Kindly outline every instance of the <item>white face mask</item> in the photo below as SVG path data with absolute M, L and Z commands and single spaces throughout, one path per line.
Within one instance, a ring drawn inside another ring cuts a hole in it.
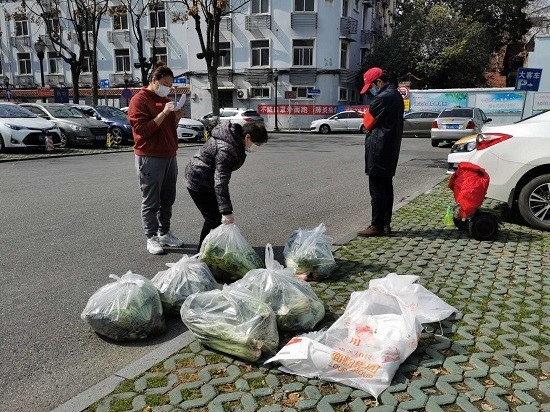
M 155 89 L 155 92 L 158 96 L 163 97 L 167 97 L 170 92 L 171 88 L 163 85 L 161 84 L 160 83 L 157 89 Z

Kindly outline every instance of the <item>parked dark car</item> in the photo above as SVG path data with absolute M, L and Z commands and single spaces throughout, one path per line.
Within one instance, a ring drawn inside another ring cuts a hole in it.
M 412 111 L 404 114 L 403 133 L 403 137 L 422 137 L 431 138 L 431 133 L 432 123 L 437 116 L 439 115 L 439 111 Z
M 59 127 L 61 136 L 61 147 L 67 147 L 76 144 L 82 143 L 93 144 L 97 146 L 105 145 L 109 128 L 107 124 L 99 120 L 87 116 L 75 108 L 61 103 L 21 103 L 20 106 L 27 109 L 41 117 L 52 121 Z
M 110 126 L 110 130 L 113 141 L 116 144 L 127 144 L 134 141 L 133 140 L 132 128 L 127 118 L 127 114 L 117 108 L 105 105 L 90 105 L 72 104 L 71 106 L 76 108 L 86 115 L 102 121 Z

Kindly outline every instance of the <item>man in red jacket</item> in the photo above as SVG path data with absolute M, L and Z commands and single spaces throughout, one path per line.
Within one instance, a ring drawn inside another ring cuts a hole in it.
M 387 73 L 376 66 L 364 72 L 364 86 L 361 91 L 361 95 L 368 91 L 375 97 L 364 115 L 363 123 L 368 132 L 365 141 L 365 171 L 369 178 L 369 192 L 371 197 L 372 215 L 371 225 L 357 233 L 361 236 L 382 236 L 391 234 L 391 223 L 394 195 L 392 178 L 395 174 L 399 156 L 403 127 L 404 103 L 402 96 L 397 90 L 396 85 L 390 82 Z
M 152 73 L 149 85 L 143 88 L 131 99 L 128 112 L 128 117 L 133 129 L 135 161 L 142 197 L 141 211 L 142 223 L 147 239 L 147 250 L 152 254 L 164 254 L 163 246 L 182 247 L 184 242 L 170 231 L 170 222 L 172 214 L 172 207 L 175 201 L 178 170 L 176 155 L 178 147 L 177 124 L 183 116 L 183 110 L 175 111 L 174 102 L 167 97 L 171 89 L 174 76 L 172 70 L 165 66 L 161 65 L 156 67 Z

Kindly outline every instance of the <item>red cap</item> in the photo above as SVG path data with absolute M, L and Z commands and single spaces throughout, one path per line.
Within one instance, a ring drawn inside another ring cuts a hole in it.
M 373 67 L 366 71 L 363 76 L 364 84 L 364 85 L 360 93 L 361 94 L 363 94 L 367 92 L 370 87 L 371 83 L 378 78 L 383 74 L 383 70 L 377 67 Z

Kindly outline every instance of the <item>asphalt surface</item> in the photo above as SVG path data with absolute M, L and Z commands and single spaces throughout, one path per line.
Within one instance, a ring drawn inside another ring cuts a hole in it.
M 366 289 L 369 280 L 391 273 L 420 275 L 420 283 L 460 311 L 441 323 L 428 325 L 422 334 L 418 348 L 399 368 L 390 387 L 382 393 L 377 401 L 367 393 L 344 385 L 282 373 L 273 365 L 244 362 L 205 348 L 188 331 L 167 343 L 164 347 L 122 370 L 59 407 L 54 411 L 299 411 L 303 410 L 338 411 L 550 411 L 550 279 L 550 233 L 534 230 L 515 220 L 497 203 L 486 201 L 482 207 L 499 217 L 501 224 L 496 240 L 482 242 L 472 239 L 468 232 L 444 225 L 442 211 L 454 201 L 445 181 L 426 192 L 399 205 L 392 224 L 393 236 L 372 238 L 351 237 L 336 246 L 334 254 L 338 267 L 329 279 L 311 283 L 317 294 L 325 303 L 327 315 L 318 328 L 330 325 L 343 311 L 351 292 Z M 281 335 L 281 346 L 291 337 Z

